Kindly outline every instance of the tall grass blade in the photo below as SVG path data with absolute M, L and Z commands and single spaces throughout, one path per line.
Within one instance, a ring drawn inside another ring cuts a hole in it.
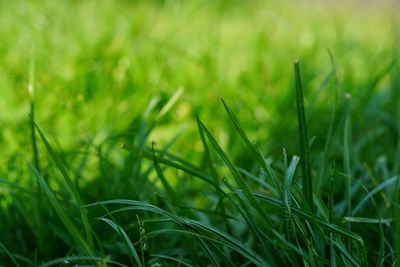
M 211 157 L 211 153 L 207 143 L 206 140 L 205 134 L 203 128 L 201 127 L 200 120 L 198 116 L 196 116 L 196 120 L 198 129 L 203 146 L 204 150 L 205 164 L 209 170 L 211 176 L 216 185 L 219 187 L 220 183 L 217 172 L 214 166 L 214 164 Z M 216 208 L 220 207 L 222 213 L 226 214 L 226 210 L 223 201 L 222 201 L 220 205 Z M 226 228 L 229 233 L 231 232 L 231 228 L 227 219 L 226 218 L 225 223 Z M 217 190 L 216 192 L 219 199 L 221 199 L 225 196 L 220 192 L 222 191 Z
M 296 93 L 296 102 L 298 118 L 298 126 L 300 146 L 300 154 L 302 170 L 303 186 L 303 193 L 304 197 L 311 209 L 313 209 L 313 192 L 311 170 L 310 161 L 311 163 L 311 158 L 309 146 L 309 142 L 307 134 L 307 129 L 305 112 L 304 105 L 303 87 L 301 77 L 300 64 L 298 60 L 295 60 L 293 64 L 294 64 L 295 77 Z
M 35 132 L 35 127 L 34 123 L 35 119 L 34 96 L 34 80 L 35 66 L 35 62 L 33 53 L 32 53 L 30 62 L 29 67 L 29 76 L 28 91 L 30 99 L 30 115 L 31 121 L 30 119 L 31 131 L 32 153 L 33 160 L 35 168 L 39 171 L 40 171 L 39 155 L 38 153 L 36 137 Z
M 50 155 L 56 165 L 57 169 L 59 170 L 63 177 L 64 184 L 66 185 L 67 190 L 71 193 L 78 205 L 83 205 L 83 202 L 80 196 L 76 187 L 72 181 L 60 157 L 54 150 L 41 130 L 34 122 L 32 122 L 37 130 L 41 139 Z M 87 212 L 85 209 L 81 209 L 80 212 L 81 219 L 85 232 L 88 243 L 91 248 L 93 248 L 93 238 Z
M 64 225 L 72 237 L 82 250 L 86 254 L 90 256 L 94 256 L 94 252 L 91 245 L 87 242 L 85 237 L 82 235 L 73 221 L 67 214 L 61 204 L 57 199 L 55 195 L 50 188 L 44 179 L 32 165 L 28 162 L 28 166 L 35 176 L 53 208 Z
M 200 126 L 201 126 L 208 139 L 214 148 L 228 167 L 240 189 L 242 189 L 246 197 L 251 204 L 251 205 L 259 214 L 264 219 L 269 222 L 269 220 L 267 216 L 262 208 L 254 196 L 249 186 L 242 176 L 237 170 L 236 168 L 219 145 L 203 123 L 199 119 L 198 122 Z
M 251 142 L 242 128 L 238 120 L 228 105 L 222 97 L 221 100 L 223 104 L 223 105 L 235 127 L 242 138 L 251 154 L 257 161 L 263 169 L 274 181 L 279 191 L 281 190 L 278 180 L 270 165 L 269 164 L 264 158 L 260 150 L 254 145 Z
M 350 126 L 350 116 L 351 94 L 345 94 L 344 105 L 344 114 L 345 122 L 344 120 L 343 141 L 343 158 L 344 172 L 348 178 L 346 178 L 346 187 L 345 196 L 347 207 L 347 217 L 352 217 L 352 198 L 351 194 L 352 188 L 351 178 L 350 161 L 350 137 L 351 133 Z M 347 228 L 351 231 L 351 222 L 347 222 Z M 348 245 L 350 250 L 351 245 L 349 241 Z

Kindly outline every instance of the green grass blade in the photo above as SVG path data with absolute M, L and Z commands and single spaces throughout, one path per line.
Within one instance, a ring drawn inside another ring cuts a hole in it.
M 251 204 L 252 206 L 261 216 L 263 218 L 268 222 L 269 220 L 264 211 L 254 196 L 249 186 L 242 176 L 237 170 L 236 168 L 219 145 L 203 123 L 199 120 L 199 124 L 202 128 L 207 137 L 214 148 L 220 156 L 227 166 L 231 172 L 235 180 L 238 185 L 244 192 L 246 196 L 246 197 Z
M 20 266 L 16 259 L 15 258 L 8 250 L 3 244 L 4 243 L 0 242 L 0 249 L 10 258 L 14 265 L 18 267 Z
M 129 206 L 127 210 L 138 210 L 150 212 L 159 214 L 169 218 L 186 229 L 191 229 L 196 231 L 204 231 L 205 233 L 213 235 L 215 239 L 216 238 L 223 244 L 228 247 L 236 251 L 250 260 L 258 266 L 270 266 L 266 261 L 250 248 L 233 237 L 218 229 L 200 222 L 183 218 L 174 214 L 152 205 L 138 201 L 132 200 L 119 199 L 115 200 L 103 201 L 94 203 L 83 206 L 80 208 L 87 208 L 95 206 L 113 204 L 127 205 Z M 205 235 L 201 235 L 202 238 L 209 238 Z M 124 211 L 124 209 L 120 209 L 119 211 Z
M 61 204 L 57 199 L 55 195 L 50 188 L 44 179 L 32 165 L 28 163 L 30 169 L 35 176 L 53 208 L 64 225 L 75 241 L 77 243 L 84 253 L 90 256 L 94 256 L 94 252 L 92 248 L 88 243 L 85 238 L 80 232 L 75 224 L 72 220 L 67 214 Z
M 263 169 L 274 181 L 276 185 L 278 190 L 280 190 L 280 188 L 278 180 L 271 167 L 268 163 L 264 158 L 260 150 L 254 145 L 251 142 L 244 131 L 235 115 L 234 114 L 231 109 L 225 101 L 225 100 L 221 98 L 222 104 L 223 102 L 224 107 L 228 114 L 232 122 L 245 143 L 248 149 Z
M 355 206 L 351 213 L 353 217 L 356 214 L 364 207 L 368 200 L 372 199 L 373 196 L 386 188 L 390 187 L 391 186 L 397 182 L 398 178 L 398 176 L 395 176 L 385 180 L 381 183 L 375 187 L 370 191 L 367 192 L 369 193 L 360 200 L 358 202 L 357 206 Z
M 64 179 L 63 180 L 65 183 L 67 190 L 71 193 L 78 205 L 84 205 L 80 196 L 65 167 L 60 157 L 54 150 L 41 130 L 36 124 L 32 121 L 36 128 L 38 132 L 41 139 L 50 155 Z M 87 211 L 83 209 L 80 210 L 81 220 L 85 230 L 86 237 L 90 246 L 93 247 L 93 238 L 89 221 Z
M 63 266 L 67 263 L 71 264 L 75 262 L 86 261 L 93 262 L 97 262 L 101 267 L 100 263 L 107 263 L 112 264 L 111 266 L 129 267 L 127 266 L 129 265 L 122 264 L 116 261 L 110 260 L 110 259 L 93 256 L 70 256 L 66 257 L 58 258 L 52 260 L 41 264 L 38 267 L 62 266 Z M 71 265 L 74 266 L 79 266 L 77 265 Z
M 124 147 L 124 149 L 131 150 L 135 150 L 138 156 L 143 157 L 152 161 L 156 160 L 160 164 L 162 164 L 184 172 L 200 179 L 206 182 L 214 187 L 215 189 L 224 194 L 219 185 L 215 182 L 213 178 L 202 170 L 193 165 L 186 161 L 175 157 L 169 157 L 169 155 L 164 155 L 162 156 L 158 155 L 157 150 L 155 150 L 156 153 L 151 152 L 144 150 L 133 148 Z
M 156 118 L 156 122 L 161 120 L 175 104 L 177 102 L 184 92 L 184 88 L 180 87 L 182 88 L 178 88 L 175 92 L 170 98 L 167 103 L 166 103 L 158 114 Z
M 311 156 L 309 146 L 309 142 L 307 134 L 307 129 L 305 112 L 304 105 L 303 87 L 301 78 L 300 65 L 299 61 L 295 59 L 294 64 L 295 77 L 296 91 L 296 102 L 298 118 L 298 126 L 300 146 L 300 154 L 302 170 L 303 186 L 303 195 L 311 209 L 313 209 L 313 188 L 312 184 L 311 168 L 310 164 L 311 160 Z
M 345 95 L 344 110 L 344 114 L 345 122 L 344 120 L 343 142 L 343 156 L 344 172 L 347 176 L 351 177 L 350 162 L 350 114 L 351 97 L 350 93 Z M 349 177 L 346 181 L 346 192 L 345 197 L 346 195 L 347 211 L 347 216 L 351 216 L 352 212 L 351 189 L 351 180 Z M 348 223 L 348 228 L 351 229 L 351 225 L 352 224 Z
M 286 236 L 288 240 L 292 240 L 293 239 L 295 235 L 291 207 L 291 197 L 292 199 L 291 191 L 292 181 L 299 159 L 297 156 L 294 156 L 289 166 L 285 172 L 283 191 L 284 214 L 283 219 L 283 220 L 285 224 Z M 286 153 L 284 149 L 284 154 L 285 162 L 287 161 L 286 158 Z
M 325 221 L 319 218 L 313 218 L 313 215 L 307 213 L 301 209 L 292 206 L 291 210 L 293 214 L 308 221 L 312 223 L 314 219 L 316 221 L 315 222 L 324 228 L 329 231 L 331 231 L 337 234 L 351 239 L 363 245 L 364 243 L 363 239 L 358 235 L 339 226 Z M 283 202 L 273 197 L 260 193 L 256 193 L 254 194 L 256 198 L 266 202 L 274 206 L 282 208 L 285 204 Z
M 150 257 L 158 258 L 162 259 L 166 259 L 167 260 L 172 261 L 178 264 L 178 266 L 194 267 L 195 266 L 186 261 L 181 259 L 177 259 L 173 257 L 168 256 L 160 254 L 151 254 Z
M 109 219 L 105 218 L 100 218 L 98 219 L 106 223 L 110 226 L 123 238 L 124 242 L 127 247 L 130 254 L 129 253 L 129 257 L 133 257 L 134 260 L 136 264 L 136 266 L 141 267 L 143 266 L 139 258 L 138 254 L 135 249 L 129 237 L 123 229 L 122 227 L 121 227 L 113 221 Z
M 392 223 L 394 219 L 390 218 L 374 218 L 356 217 L 346 217 L 345 215 L 344 220 L 347 222 L 361 223 L 370 224 L 385 224 Z

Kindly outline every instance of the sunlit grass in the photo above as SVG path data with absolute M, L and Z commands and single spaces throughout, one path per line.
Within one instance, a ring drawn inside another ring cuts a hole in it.
M 377 2 L 347 1 L 318 3 L 286 1 L 156 1 L 45 1 L 35 2 L 2 0 L 0 4 L 0 125 L 0 219 L 0 266 L 73 266 L 77 265 L 124 266 L 396 266 L 400 249 L 398 192 L 399 184 L 400 81 L 397 6 L 385 1 Z

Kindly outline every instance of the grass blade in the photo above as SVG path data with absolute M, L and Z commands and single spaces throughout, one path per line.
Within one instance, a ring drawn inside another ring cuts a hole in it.
M 54 150 L 41 130 L 36 124 L 32 121 L 40 136 L 46 148 L 57 167 L 64 179 L 63 180 L 65 183 L 67 190 L 70 191 L 75 200 L 79 205 L 84 205 L 79 194 L 66 169 L 63 164 L 62 160 Z M 81 208 L 80 212 L 82 223 L 84 227 L 85 231 L 86 237 L 90 246 L 93 247 L 93 239 L 90 225 L 86 210 L 82 209 Z
M 249 186 L 242 176 L 237 170 L 236 168 L 219 145 L 203 123 L 199 119 L 198 121 L 199 125 L 201 126 L 204 131 L 204 132 L 214 148 L 223 160 L 231 172 L 236 182 L 241 189 L 242 189 L 251 205 L 261 216 L 263 218 L 268 222 L 270 221 L 254 196 Z
M 344 110 L 345 122 L 344 120 L 343 141 L 343 156 L 344 172 L 347 176 L 346 181 L 346 187 L 345 196 L 347 207 L 347 218 L 352 216 L 352 198 L 351 194 L 352 188 L 350 168 L 350 139 L 349 141 L 350 135 L 350 108 L 351 94 L 345 94 Z M 347 228 L 351 231 L 351 223 L 349 220 L 347 223 Z M 351 244 L 349 241 L 348 246 L 350 250 Z
M 311 209 L 313 209 L 313 190 L 312 183 L 311 168 L 310 164 L 311 158 L 309 146 L 309 142 L 307 134 L 307 129 L 305 113 L 304 106 L 303 87 L 301 78 L 300 65 L 299 61 L 295 59 L 294 64 L 295 77 L 296 91 L 296 102 L 298 118 L 298 127 L 300 142 L 300 154 L 302 170 L 303 186 L 303 195 Z
M 80 208 L 89 208 L 89 207 L 113 204 L 128 205 L 127 209 L 119 209 L 119 211 L 133 210 L 137 210 L 150 212 L 159 214 L 171 219 L 176 223 L 186 229 L 191 229 L 196 231 L 191 234 L 198 234 L 197 231 L 202 231 L 213 236 L 217 240 L 226 246 L 236 251 L 253 262 L 256 266 L 270 266 L 266 261 L 250 248 L 233 237 L 216 228 L 197 221 L 186 219 L 150 204 L 144 203 L 139 201 L 122 199 L 116 200 L 103 201 L 94 203 L 83 206 Z M 205 235 L 200 235 L 201 238 L 209 239 L 211 238 Z
M 10 258 L 14 265 L 18 267 L 20 266 L 16 260 L 15 258 L 2 243 L 1 241 L 0 243 L 0 249 Z
M 80 232 L 75 224 L 67 214 L 64 210 L 61 204 L 57 199 L 55 195 L 50 188 L 44 179 L 32 165 L 28 162 L 28 166 L 35 176 L 53 208 L 75 241 L 80 247 L 84 253 L 90 256 L 94 256 L 94 252 L 92 248 L 85 239 Z
M 100 218 L 98 219 L 106 223 L 110 226 L 123 238 L 124 242 L 128 249 L 130 253 L 129 256 L 134 258 L 135 262 L 138 267 L 142 267 L 143 266 L 139 258 L 138 254 L 135 249 L 133 245 L 125 231 L 124 231 L 122 227 L 121 227 L 113 221 L 109 219 L 105 218 Z
M 227 104 L 224 99 L 221 98 L 223 105 L 235 127 L 245 143 L 252 155 L 257 161 L 263 169 L 274 181 L 276 185 L 278 190 L 280 190 L 279 182 L 278 181 L 271 167 L 268 163 L 264 158 L 260 150 L 254 145 L 253 145 L 240 125 L 239 121 L 238 120 L 234 114 L 231 109 Z

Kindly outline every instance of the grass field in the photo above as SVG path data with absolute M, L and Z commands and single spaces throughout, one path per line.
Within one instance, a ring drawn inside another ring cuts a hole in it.
M 398 5 L 384 1 L 209 1 L 108 1 L 0 0 L 0 266 L 349 266 L 399 266 L 400 244 L 399 168 L 400 164 L 400 38 Z

